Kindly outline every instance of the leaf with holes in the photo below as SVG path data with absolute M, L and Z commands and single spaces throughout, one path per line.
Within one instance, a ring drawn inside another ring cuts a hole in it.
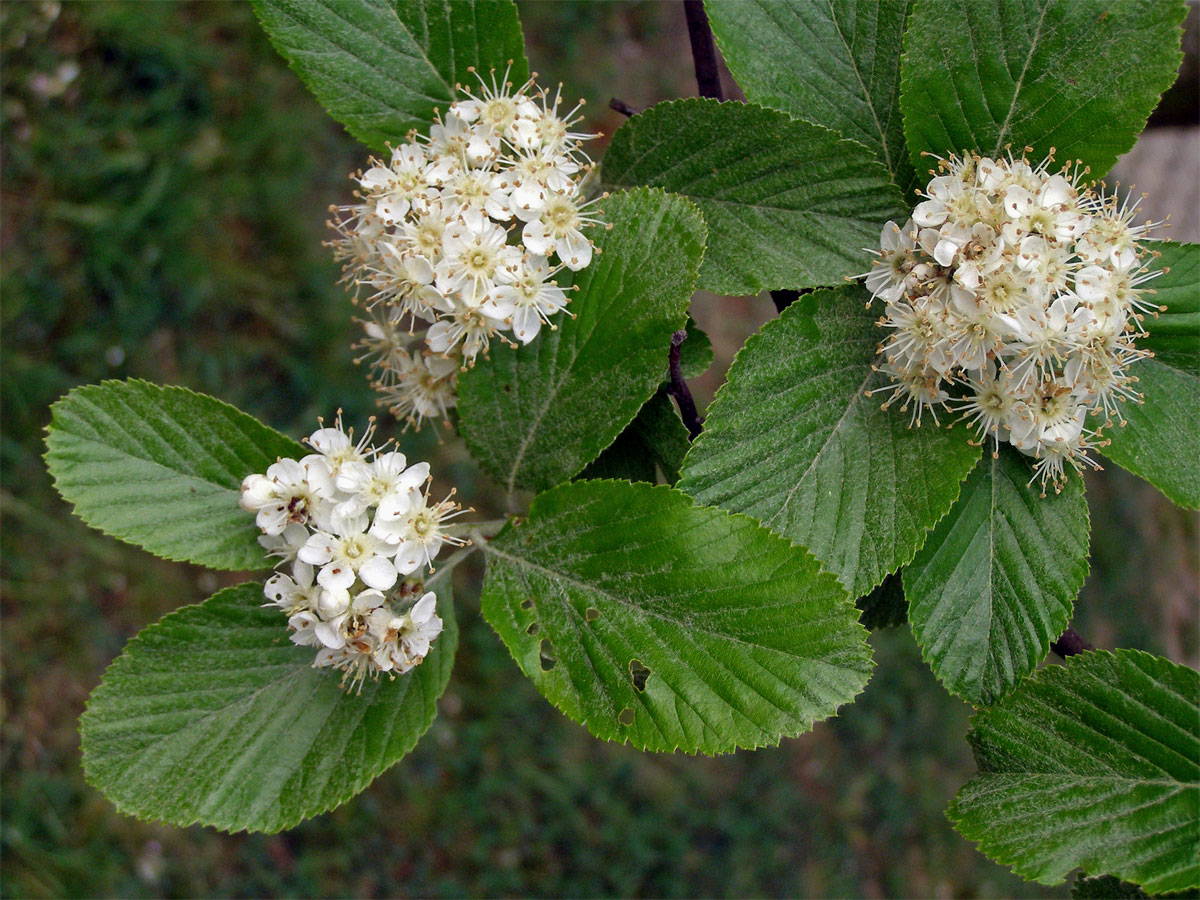
M 687 196 L 701 208 L 710 232 L 698 286 L 720 293 L 745 295 L 776 288 L 795 289 L 837 283 L 867 267 L 861 247 L 877 246 L 881 226 L 890 219 L 904 220 L 907 211 L 887 172 L 868 149 L 818 125 L 796 120 L 782 112 L 748 104 L 692 99 L 662 103 L 632 118 L 616 132 L 604 160 L 603 176 L 609 184 L 621 187 L 646 184 Z
M 698 210 L 684 199 L 644 188 L 614 196 L 604 202 L 605 219 L 613 228 L 593 235 L 599 252 L 589 267 L 575 274 L 569 317 L 563 317 L 555 330 L 544 329 L 536 341 L 513 351 L 500 347 L 459 378 L 459 425 L 467 444 L 480 465 L 511 494 L 516 488 L 544 489 L 571 478 L 612 443 L 654 393 L 662 380 L 672 332 L 684 327 L 687 308 L 704 248 L 705 228 Z
M 706 0 L 705 5 L 721 53 L 749 101 L 784 111 L 800 119 L 822 125 L 870 148 L 890 173 L 895 184 L 906 190 L 913 186 L 914 171 L 908 159 L 899 104 L 901 48 L 906 18 L 912 0 L 878 0 L 868 3 L 846 0 L 815 3 L 810 0 Z
M 479 81 L 468 69 L 474 66 L 484 77 L 494 68 L 498 81 L 507 70 L 510 80 L 519 86 L 529 75 L 516 5 L 509 0 L 367 0 L 351 3 L 340 0 L 255 0 L 256 13 L 273 44 L 335 120 L 343 124 L 352 135 L 376 151 L 384 152 L 387 143 L 402 144 L 411 128 L 427 134 L 436 108 L 444 109 L 456 98 L 455 83 L 477 88 Z
M 1150 894 L 1197 888 L 1200 877 L 1200 672 L 1136 650 L 1090 652 L 1071 657 L 1064 666 L 1051 666 L 1033 675 L 997 704 L 976 715 L 968 736 L 980 772 L 958 792 L 947 813 L 957 829 L 991 858 L 1013 868 L 1020 876 L 1046 884 L 1058 884 L 1076 866 L 1140 884 Z
M 781 737 L 799 734 L 852 700 L 866 683 L 871 665 L 865 635 L 846 593 L 804 550 L 766 531 L 748 518 L 697 506 L 675 489 L 615 481 L 590 481 L 567 484 L 536 497 L 527 521 L 509 525 L 490 545 L 481 609 L 524 671 L 551 702 L 598 737 L 652 750 L 716 753 L 776 744 Z
M 1106 430 L 1105 435 L 1111 442 L 1102 452 L 1113 461 L 1150 482 L 1176 504 L 1192 509 L 1200 508 L 1200 466 L 1196 465 L 1196 448 L 1200 443 L 1200 245 L 1166 243 L 1155 246 L 1163 253 L 1154 265 L 1167 270 L 1147 285 L 1157 291 L 1153 299 L 1167 309 L 1158 316 L 1144 319 L 1148 335 L 1138 340 L 1136 346 L 1154 351 L 1154 358 L 1140 361 L 1130 367 L 1130 374 L 1138 378 L 1137 390 L 1145 396 L 1142 404 L 1127 403 L 1121 408 L 1128 424 Z
M 582 479 L 617 479 L 655 483 L 660 470 L 667 483 L 678 481 L 680 466 L 690 446 L 688 432 L 670 398 L 661 388 L 642 408 L 634 419 L 608 447 L 579 474 Z
M 1028 484 L 1033 474 L 1028 460 L 1005 443 L 996 457 L 987 452 L 963 485 L 961 495 L 946 517 L 940 521 L 912 563 L 905 569 L 904 587 L 909 606 L 909 621 L 926 662 L 949 691 L 976 705 L 994 701 L 1035 668 L 1070 622 L 1073 603 L 1087 574 L 1089 517 L 1081 478 L 1071 477 L 1061 493 L 1040 497 L 1040 491 Z
M 1165 0 L 1127 0 L 1117 3 L 1100 0 L 916 0 L 905 37 L 900 100 L 908 148 L 919 173 L 930 168 L 922 152 L 944 155 L 972 151 L 995 157 L 1011 144 L 1017 152 L 1027 144 L 1039 160 L 1055 148 L 1059 159 L 1080 159 L 1100 178 L 1133 144 L 1162 93 L 1175 81 L 1181 57 L 1180 42 L 1186 3 Z
M 259 544 L 254 518 L 238 506 L 243 477 L 264 471 L 280 457 L 299 457 L 308 452 L 299 444 L 227 404 L 180 387 L 162 387 L 135 380 L 79 387 L 53 405 L 47 440 L 47 463 L 58 490 L 85 522 L 103 532 L 142 547 L 160 557 L 231 570 L 270 568 L 270 563 Z
M 244 584 L 219 592 L 201 604 L 180 609 L 139 633 L 107 670 L 80 721 L 84 769 L 88 779 L 124 813 L 184 826 L 199 823 L 225 830 L 278 831 L 339 805 L 360 791 L 413 747 L 435 718 L 437 701 L 448 683 L 457 641 L 457 627 L 447 585 L 438 587 L 438 611 L 445 625 L 425 660 L 403 676 L 364 681 L 360 694 L 339 688 L 340 672 L 312 668 L 315 648 L 294 646 L 287 638 L 286 618 L 277 607 L 264 608 L 261 584 Z
M 947 512 L 980 454 L 961 427 L 947 430 L 927 421 L 923 427 L 909 427 L 909 416 L 896 409 L 882 410 L 880 400 L 864 393 L 885 383 L 872 369 L 880 336 L 875 314 L 864 308 L 868 295 L 858 284 L 804 296 L 752 336 L 740 352 L 708 412 L 704 429 L 686 458 L 678 487 L 701 503 L 747 514 L 813 552 L 856 597 L 865 595 L 889 573 L 910 561 L 931 527 Z

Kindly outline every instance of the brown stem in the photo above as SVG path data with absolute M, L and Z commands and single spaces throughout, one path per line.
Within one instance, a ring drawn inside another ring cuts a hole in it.
M 669 383 L 668 392 L 675 398 L 683 422 L 688 431 L 690 440 L 694 441 L 702 430 L 703 420 L 699 415 L 689 388 L 684 379 L 681 364 L 681 346 L 688 336 L 686 330 L 678 330 L 672 334 L 669 355 Z
M 609 100 L 609 108 L 628 117 L 636 115 L 642 111 L 641 108 L 632 106 L 624 101 L 614 97 Z
M 703 4 L 702 0 L 683 0 L 699 92 L 701 97 L 723 100 L 724 96 L 721 84 L 714 39 Z

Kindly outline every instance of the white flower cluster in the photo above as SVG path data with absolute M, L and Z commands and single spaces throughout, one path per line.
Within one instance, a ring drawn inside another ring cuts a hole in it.
M 355 442 L 352 429 L 343 431 L 340 412 L 335 427 L 321 427 L 305 440 L 316 451 L 299 460 L 281 458 L 262 474 L 247 475 L 242 484 L 240 506 L 256 515 L 256 523 L 264 533 L 259 540 L 269 553 L 280 558 L 279 571 L 266 582 L 264 595 L 287 614 L 293 643 L 320 648 L 313 666 L 341 668 L 352 686 L 382 672 L 402 674 L 421 662 L 442 629 L 434 592 L 423 593 L 422 576 L 445 544 L 464 544 L 465 540 L 447 533 L 447 521 L 461 510 L 450 498 L 434 503 L 428 495 L 429 465 L 423 462 L 409 466 L 403 454 L 369 446 L 374 424 Z
M 443 418 L 455 404 L 455 379 L 496 337 L 515 346 L 505 333 L 526 344 L 568 304 L 568 295 L 553 279 L 563 267 L 577 272 L 591 263 L 594 247 L 583 231 L 598 221 L 594 203 L 585 199 L 581 184 L 593 168 L 580 143 L 594 136 L 573 131 L 581 104 L 560 115 L 561 88 L 552 98 L 531 79 L 515 91 L 506 76 L 497 82 L 493 71 L 491 85 L 481 79 L 480 97 L 458 85 L 460 96 L 431 127 L 429 138 L 410 133 L 408 142 L 392 150 L 390 163 L 372 159 L 368 170 L 356 174 L 358 203 L 335 209 L 335 255 L 345 261 L 345 279 L 370 313 L 363 345 L 374 372 L 372 383 L 393 415 L 419 427 L 423 419 Z M 411 341 L 418 323 L 429 325 L 422 340 Z
M 883 360 L 877 368 L 889 377 L 884 407 L 900 399 L 917 425 L 927 409 L 937 422 L 937 408 L 953 408 L 977 430 L 979 440 L 1006 441 L 1036 460 L 1034 477 L 1060 490 L 1065 479 L 1064 464 L 1099 467 L 1086 451 L 1103 444 L 1099 433 L 1116 419 L 1123 425 L 1118 402 L 1141 399 L 1127 370 L 1131 363 L 1150 354 L 1134 347 L 1135 337 L 1144 334 L 1142 314 L 1160 309 L 1143 298 L 1139 286 L 1155 274 L 1142 268 L 1145 254 L 1137 244 L 1154 224 L 1134 225 L 1136 203 L 1125 206 L 1080 184 L 1087 171 L 1076 166 L 1050 173 L 1051 156 L 1035 167 L 1023 159 L 992 159 L 973 156 L 943 160 L 907 224 L 885 226 L 874 266 L 865 276 L 868 289 L 887 306 L 880 324 L 892 332 L 880 347 Z M 1088 414 L 1104 418 L 1090 428 Z

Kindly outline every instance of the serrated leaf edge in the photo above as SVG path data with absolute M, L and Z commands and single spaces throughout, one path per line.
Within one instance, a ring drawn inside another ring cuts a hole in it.
M 866 688 L 877 666 L 868 639 L 870 632 L 859 622 L 859 612 L 843 586 L 806 548 L 768 529 L 750 516 L 696 503 L 692 497 L 669 485 L 650 485 L 640 482 L 653 491 L 665 491 L 683 496 L 694 509 L 706 510 L 749 522 L 758 530 L 765 533 L 775 540 L 785 542 L 790 548 L 800 551 L 816 564 L 818 576 L 827 575 L 841 588 L 850 614 L 850 621 L 858 628 L 859 646 L 866 651 L 864 661 L 867 665 L 867 674 L 861 686 L 848 700 L 838 706 L 826 719 L 835 718 L 843 708 L 853 704 Z M 648 749 L 635 743 L 628 734 L 617 737 L 601 737 L 592 730 L 590 717 L 584 716 L 582 721 L 572 717 L 561 706 L 544 695 L 533 678 L 526 673 L 512 648 L 505 642 L 492 622 L 483 616 L 507 650 L 520 671 L 538 688 L 538 693 L 569 720 L 584 727 L 592 737 L 621 746 L 628 745 L 642 752 L 673 754 L 680 752 L 693 757 L 705 756 L 710 758 L 730 754 L 740 750 L 754 750 L 769 747 L 778 747 L 783 739 L 798 737 L 810 731 L 821 719 L 816 719 L 805 729 L 792 733 L 782 732 L 773 742 L 751 743 L 736 743 L 728 749 L 709 751 L 702 750 L 683 750 L 677 745 L 667 749 Z M 530 518 L 534 513 L 538 500 L 549 494 L 581 484 L 611 483 L 625 486 L 631 483 L 620 479 L 589 479 L 558 485 L 538 494 L 530 508 Z M 519 527 L 522 518 L 510 518 L 496 538 Z M 485 554 L 493 553 L 497 556 L 519 562 L 523 560 L 489 549 L 490 543 L 483 547 Z
M 714 407 L 730 383 L 729 375 L 735 370 L 743 353 L 747 352 L 760 339 L 763 332 L 769 327 L 779 327 L 772 324 L 783 319 L 793 309 L 800 308 L 803 303 L 818 301 L 823 291 L 833 295 L 847 287 L 843 285 L 834 287 L 820 287 L 807 294 L 803 295 L 795 302 L 791 304 L 778 316 L 765 322 L 755 333 L 751 335 L 735 354 L 726 373 L 726 379 L 717 390 L 709 408 Z M 926 542 L 939 522 L 947 516 L 957 503 L 961 495 L 962 487 L 974 466 L 972 466 L 964 477 L 958 481 L 957 489 L 952 500 L 943 514 L 926 529 L 923 538 L 915 548 L 890 571 L 885 573 L 863 593 L 868 593 L 880 584 L 889 574 L 893 574 L 911 563 Z M 680 482 L 685 480 L 688 461 L 698 445 L 705 440 L 707 430 L 703 428 L 683 460 L 680 470 Z M 797 547 L 803 546 L 765 525 L 760 521 L 745 513 L 728 513 L 736 515 L 745 515 L 778 537 L 784 538 Z M 829 572 L 836 578 L 848 595 L 852 591 L 835 573 Z M 815 559 L 815 555 L 805 546 L 806 552 Z M 819 560 L 822 571 L 828 571 Z M 953 422 L 947 429 L 953 428 Z M 721 507 L 707 507 L 717 509 Z M 852 597 L 852 602 L 857 599 Z
M 691 280 L 691 288 L 687 308 L 684 313 L 684 323 L 674 330 L 681 330 L 686 324 L 687 312 L 691 305 L 691 297 L 695 294 L 698 275 L 707 248 L 708 226 L 700 208 L 686 196 L 655 187 L 640 185 L 627 188 L 615 188 L 613 195 L 642 193 L 680 200 L 686 204 L 689 213 L 694 213 L 699 223 L 700 252 Z M 659 379 L 630 417 L 623 421 L 611 440 L 591 458 L 581 464 L 558 484 L 546 490 L 550 490 L 568 483 L 604 452 L 635 419 L 643 406 L 650 400 L 661 384 Z M 522 444 L 522 452 L 516 456 L 509 466 L 508 474 L 503 483 L 496 481 L 509 497 L 515 496 L 517 490 L 526 487 L 517 481 L 517 474 L 529 443 L 531 431 Z M 475 439 L 475 435 L 459 430 L 461 435 L 472 458 L 479 462 L 482 469 L 490 474 L 481 461 L 487 457 L 486 448 Z M 615 418 L 607 422 L 621 421 Z M 546 410 L 554 403 L 552 399 Z
M 46 449 L 42 457 L 53 486 L 60 498 L 71 507 L 71 513 L 93 529 L 111 538 L 144 551 L 152 556 L 169 561 L 198 565 L 218 571 L 264 571 L 273 567 L 271 561 L 264 555 L 261 567 L 251 569 L 220 566 L 198 562 L 188 557 L 162 554 L 149 550 L 131 539 L 115 534 L 92 522 L 89 518 L 78 511 L 76 504 L 64 495 L 58 483 L 58 477 L 51 466 L 49 458 L 54 449 L 48 443 L 54 431 L 57 408 L 77 394 L 99 390 L 112 385 L 122 386 L 137 385 L 163 391 L 174 391 L 217 403 L 239 416 L 244 416 L 278 436 L 281 440 L 293 442 L 301 456 L 306 452 L 302 445 L 254 417 L 229 403 L 213 396 L 178 385 L 160 385 L 138 378 L 124 379 L 107 379 L 97 383 L 91 383 L 77 386 L 54 402 L 50 407 L 51 420 L 43 429 Z
M 911 601 L 908 620 L 909 630 L 919 649 L 922 660 L 942 686 L 949 694 L 965 701 L 977 710 L 992 706 L 1005 697 L 1039 671 L 1036 666 L 1009 685 L 997 694 L 985 696 L 982 692 L 974 696 L 951 688 L 934 666 L 927 652 L 928 641 L 922 641 L 915 628 L 911 614 Z M 1042 651 L 1042 659 L 1050 652 L 1050 644 L 1069 626 L 1079 594 L 1090 573 L 1090 508 L 1086 500 L 1086 495 L 1081 487 L 1081 496 L 1086 527 L 1088 550 L 1081 562 L 1081 571 L 1070 602 L 1071 609 L 1060 631 L 1049 639 Z M 959 494 L 948 510 L 937 522 L 947 517 L 957 504 L 964 484 L 974 471 L 974 467 L 959 484 Z M 926 534 L 926 539 L 914 554 L 913 559 L 919 553 L 936 527 L 936 523 Z M 908 587 L 905 583 L 905 595 L 908 599 Z M 1076 473 L 1075 477 L 1083 478 L 1082 473 Z
M 251 586 L 260 587 L 259 582 L 247 581 L 221 589 L 199 603 L 185 605 L 167 613 L 154 622 L 139 630 L 126 644 L 120 653 L 106 666 L 96 687 L 90 692 L 77 722 L 77 731 L 80 736 L 81 767 L 86 783 L 105 797 L 119 813 L 144 822 L 162 822 L 177 827 L 184 828 L 199 825 L 233 835 L 244 833 L 275 834 L 292 828 L 309 819 L 327 813 L 349 801 L 364 791 L 377 779 L 411 752 L 436 721 L 437 710 L 424 730 L 416 734 L 410 748 L 403 754 L 379 772 L 364 781 L 359 787 L 320 810 L 291 819 L 282 820 L 278 827 L 270 829 L 255 829 L 248 826 L 232 828 L 225 824 L 207 820 L 198 815 L 187 821 L 162 818 L 144 814 L 112 796 L 95 781 L 88 764 L 90 753 L 84 735 L 90 710 L 98 690 L 115 667 L 125 659 L 136 660 L 140 658 L 139 648 L 130 646 L 148 632 L 156 631 L 170 620 L 197 608 L 218 597 Z M 458 651 L 457 618 L 452 599 L 446 598 L 445 608 L 438 611 L 454 616 L 456 637 L 446 665 L 452 670 Z M 267 686 L 254 689 L 249 696 L 254 696 Z M 333 678 L 334 673 L 332 669 L 327 674 Z M 281 622 L 281 633 L 286 623 Z M 443 692 L 449 684 L 449 675 Z
M 1158 673 L 1164 671 L 1163 662 L 1170 666 L 1179 665 L 1163 657 L 1134 648 L 1119 648 L 1114 651 L 1099 649 L 1087 651 L 1071 656 L 1060 665 L 1048 666 L 1035 672 L 1021 681 L 1021 686 L 1033 680 L 1061 681 L 1072 666 L 1089 659 L 1100 657 L 1118 660 L 1124 657 L 1137 658 L 1153 664 Z M 1070 873 L 1057 880 L 1046 880 L 1031 878 L 1018 870 L 1019 863 L 1006 854 L 993 855 L 984 851 L 980 845 L 983 841 L 971 838 L 962 833 L 960 826 L 963 817 L 958 814 L 960 797 L 966 786 L 978 776 L 988 774 L 977 769 L 976 773 L 958 789 L 943 813 L 959 835 L 972 844 L 980 854 L 997 863 L 1006 866 L 1020 877 L 1046 885 L 1055 885 L 1065 883 Z M 994 705 L 976 710 L 970 718 L 966 738 L 974 754 L 978 739 L 976 728 L 980 721 L 995 709 Z
M 701 97 L 677 98 L 659 102 L 631 117 L 618 131 L 645 115 L 678 106 L 709 106 L 715 108 L 725 106 L 758 109 L 784 118 L 787 124 L 795 124 L 828 133 L 837 143 L 849 145 L 870 157 L 865 160 L 859 177 L 870 177 L 872 167 L 876 168 L 886 184 L 892 191 L 898 209 L 910 210 L 901 190 L 893 180 L 891 174 L 870 148 L 859 142 L 844 137 L 838 132 L 820 124 L 796 117 L 785 111 L 756 103 L 723 101 Z M 750 291 L 732 290 L 726 284 L 705 282 L 697 279 L 697 288 L 729 296 L 752 296 L 767 290 L 793 290 L 791 285 L 770 285 L 764 282 Z M 640 187 L 651 187 L 690 200 L 690 195 L 669 192 L 659 186 L 633 185 L 619 185 L 605 180 L 604 187 L 613 192 Z M 834 288 L 837 284 L 808 286 L 815 289 Z M 714 198 L 710 198 L 715 203 L 728 203 Z

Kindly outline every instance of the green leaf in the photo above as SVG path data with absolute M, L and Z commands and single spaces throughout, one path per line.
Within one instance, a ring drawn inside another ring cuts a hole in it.
M 220 591 L 202 604 L 182 608 L 139 633 L 107 670 L 80 722 L 85 774 L 124 813 L 183 826 L 199 823 L 229 831 L 280 831 L 347 801 L 410 750 L 435 718 L 437 700 L 447 686 L 457 642 L 457 627 L 447 584 L 438 588 L 443 630 L 423 663 L 395 679 L 366 680 L 360 693 L 342 691 L 339 671 L 311 668 L 316 649 L 292 645 L 287 636 L 286 617 L 278 608 L 263 608 L 262 585 L 250 583 Z
M 1107 873 L 1141 885 L 1150 894 L 1197 887 L 1200 875 L 1200 672 L 1139 651 L 1086 652 L 1035 674 L 997 704 L 976 715 L 968 735 L 980 772 L 958 792 L 947 813 L 957 829 L 991 858 L 1013 868 L 1020 876 L 1046 884 L 1060 883 L 1074 867 Z
M 1162 272 L 1145 286 L 1153 291 L 1153 301 L 1167 308 L 1157 316 L 1145 318 L 1144 323 L 1149 334 L 1137 341 L 1139 346 L 1153 351 L 1158 362 L 1200 379 L 1200 244 L 1164 242 L 1150 246 L 1161 254 L 1146 268 Z
M 846 0 L 815 3 L 810 0 L 706 0 L 705 6 L 721 53 L 748 101 L 788 112 L 797 118 L 825 126 L 870 148 L 891 174 L 893 182 L 907 191 L 915 175 L 908 159 L 899 104 L 901 50 L 905 21 L 912 0 L 878 0 L 868 3 Z
M 1113 461 L 1150 482 L 1176 504 L 1192 509 L 1200 508 L 1200 467 L 1195 464 L 1196 448 L 1200 443 L 1200 244 L 1159 244 L 1162 254 L 1156 265 L 1168 270 L 1147 285 L 1157 291 L 1154 300 L 1168 308 L 1158 316 L 1144 319 L 1148 335 L 1138 340 L 1136 346 L 1154 351 L 1154 358 L 1136 362 L 1129 371 L 1140 380 L 1136 388 L 1145 396 L 1142 404 L 1127 403 L 1121 408 L 1128 424 L 1104 431 L 1111 443 L 1102 452 Z
M 1059 160 L 1081 159 L 1097 178 L 1105 174 L 1119 156 L 1131 148 L 1162 93 L 1175 81 L 1181 59 L 1180 42 L 1186 3 L 1150 0 L 916 0 L 905 37 L 900 100 L 909 152 L 920 174 L 930 167 L 922 152 L 944 155 L 972 150 L 995 158 L 1011 143 L 1015 153 L 1030 145 L 1033 159 L 1041 159 L 1055 147 Z
M 878 245 L 880 227 L 890 219 L 903 220 L 907 215 L 898 190 L 867 147 L 843 139 L 830 130 L 760 106 L 689 98 L 660 104 L 632 118 L 616 132 L 604 160 L 604 179 L 614 186 L 651 185 L 687 196 L 701 208 L 709 229 L 708 246 L 698 286 L 723 294 L 750 295 L 765 289 L 794 289 L 834 284 L 869 267 L 861 248 Z
M 652 750 L 716 753 L 776 744 L 781 737 L 798 735 L 854 698 L 869 678 L 871 656 L 853 608 L 841 587 L 803 550 L 769 533 L 747 518 L 696 506 L 674 489 L 612 480 L 568 484 L 536 497 L 528 520 L 508 527 L 491 543 L 481 608 L 522 669 L 551 702 L 598 737 Z
M 132 379 L 79 387 L 53 405 L 47 440 L 46 462 L 62 497 L 74 505 L 76 514 L 91 526 L 167 559 L 187 561 L 219 569 L 237 570 L 269 568 L 271 564 L 256 540 L 259 534 L 252 515 L 239 508 L 240 484 L 246 475 L 263 472 L 280 457 L 299 458 L 307 453 L 305 448 L 222 401 L 179 387 L 164 387 Z
M 533 342 L 514 351 L 499 347 L 459 379 L 459 426 L 467 444 L 480 465 L 511 494 L 517 488 L 544 489 L 569 479 L 610 445 L 654 393 L 664 375 L 671 334 L 685 325 L 687 308 L 704 248 L 705 228 L 699 212 L 683 198 L 645 189 L 615 195 L 604 202 L 605 219 L 613 228 L 591 235 L 600 251 L 590 266 L 575 274 L 570 312 Z
M 688 433 L 670 397 L 661 388 L 642 408 L 635 418 L 606 450 L 580 473 L 580 479 L 617 479 L 655 483 L 657 479 L 656 471 L 661 471 L 665 480 L 672 484 L 678 480 L 680 467 L 690 445 Z
M 905 570 L 904 581 L 912 630 L 931 669 L 948 690 L 976 705 L 994 701 L 1044 660 L 1051 644 L 1069 625 L 1074 601 L 1087 575 L 1089 521 L 1082 478 L 1071 477 L 1061 493 L 1041 497 L 1039 489 L 1028 484 L 1033 474 L 1028 460 L 1005 443 L 996 457 L 987 452 L 964 483 L 960 497 Z
M 707 334 L 689 317 L 685 326 L 688 337 L 680 347 L 680 360 L 682 372 L 685 379 L 697 378 L 704 374 L 711 366 L 714 360 L 714 353 L 711 341 Z
M 893 573 L 886 576 L 881 583 L 869 593 L 858 598 L 856 606 L 860 612 L 860 623 L 870 630 L 874 630 L 902 625 L 908 620 L 908 605 L 904 592 L 901 573 Z
M 750 515 L 768 527 L 806 547 L 856 596 L 865 595 L 889 573 L 910 561 L 931 527 L 948 511 L 980 453 L 961 427 L 947 431 L 926 420 L 924 427 L 909 427 L 909 416 L 897 410 L 882 410 L 879 398 L 868 398 L 864 392 L 885 383 L 872 369 L 881 335 L 874 314 L 864 306 L 869 296 L 860 285 L 807 294 L 765 325 L 740 351 L 708 412 L 704 430 L 686 458 L 679 488 L 703 503 Z
M 516 5 L 510 0 L 338 0 L 255 0 L 256 14 L 278 52 L 284 57 L 333 118 L 345 126 L 352 135 L 376 151 L 385 151 L 387 143 L 402 143 L 411 129 L 427 134 L 436 108 L 444 109 L 456 98 L 455 83 L 477 89 L 479 79 L 467 69 L 473 66 L 490 82 L 489 70 L 495 69 L 498 81 L 507 70 L 509 80 L 519 86 L 529 75 Z

